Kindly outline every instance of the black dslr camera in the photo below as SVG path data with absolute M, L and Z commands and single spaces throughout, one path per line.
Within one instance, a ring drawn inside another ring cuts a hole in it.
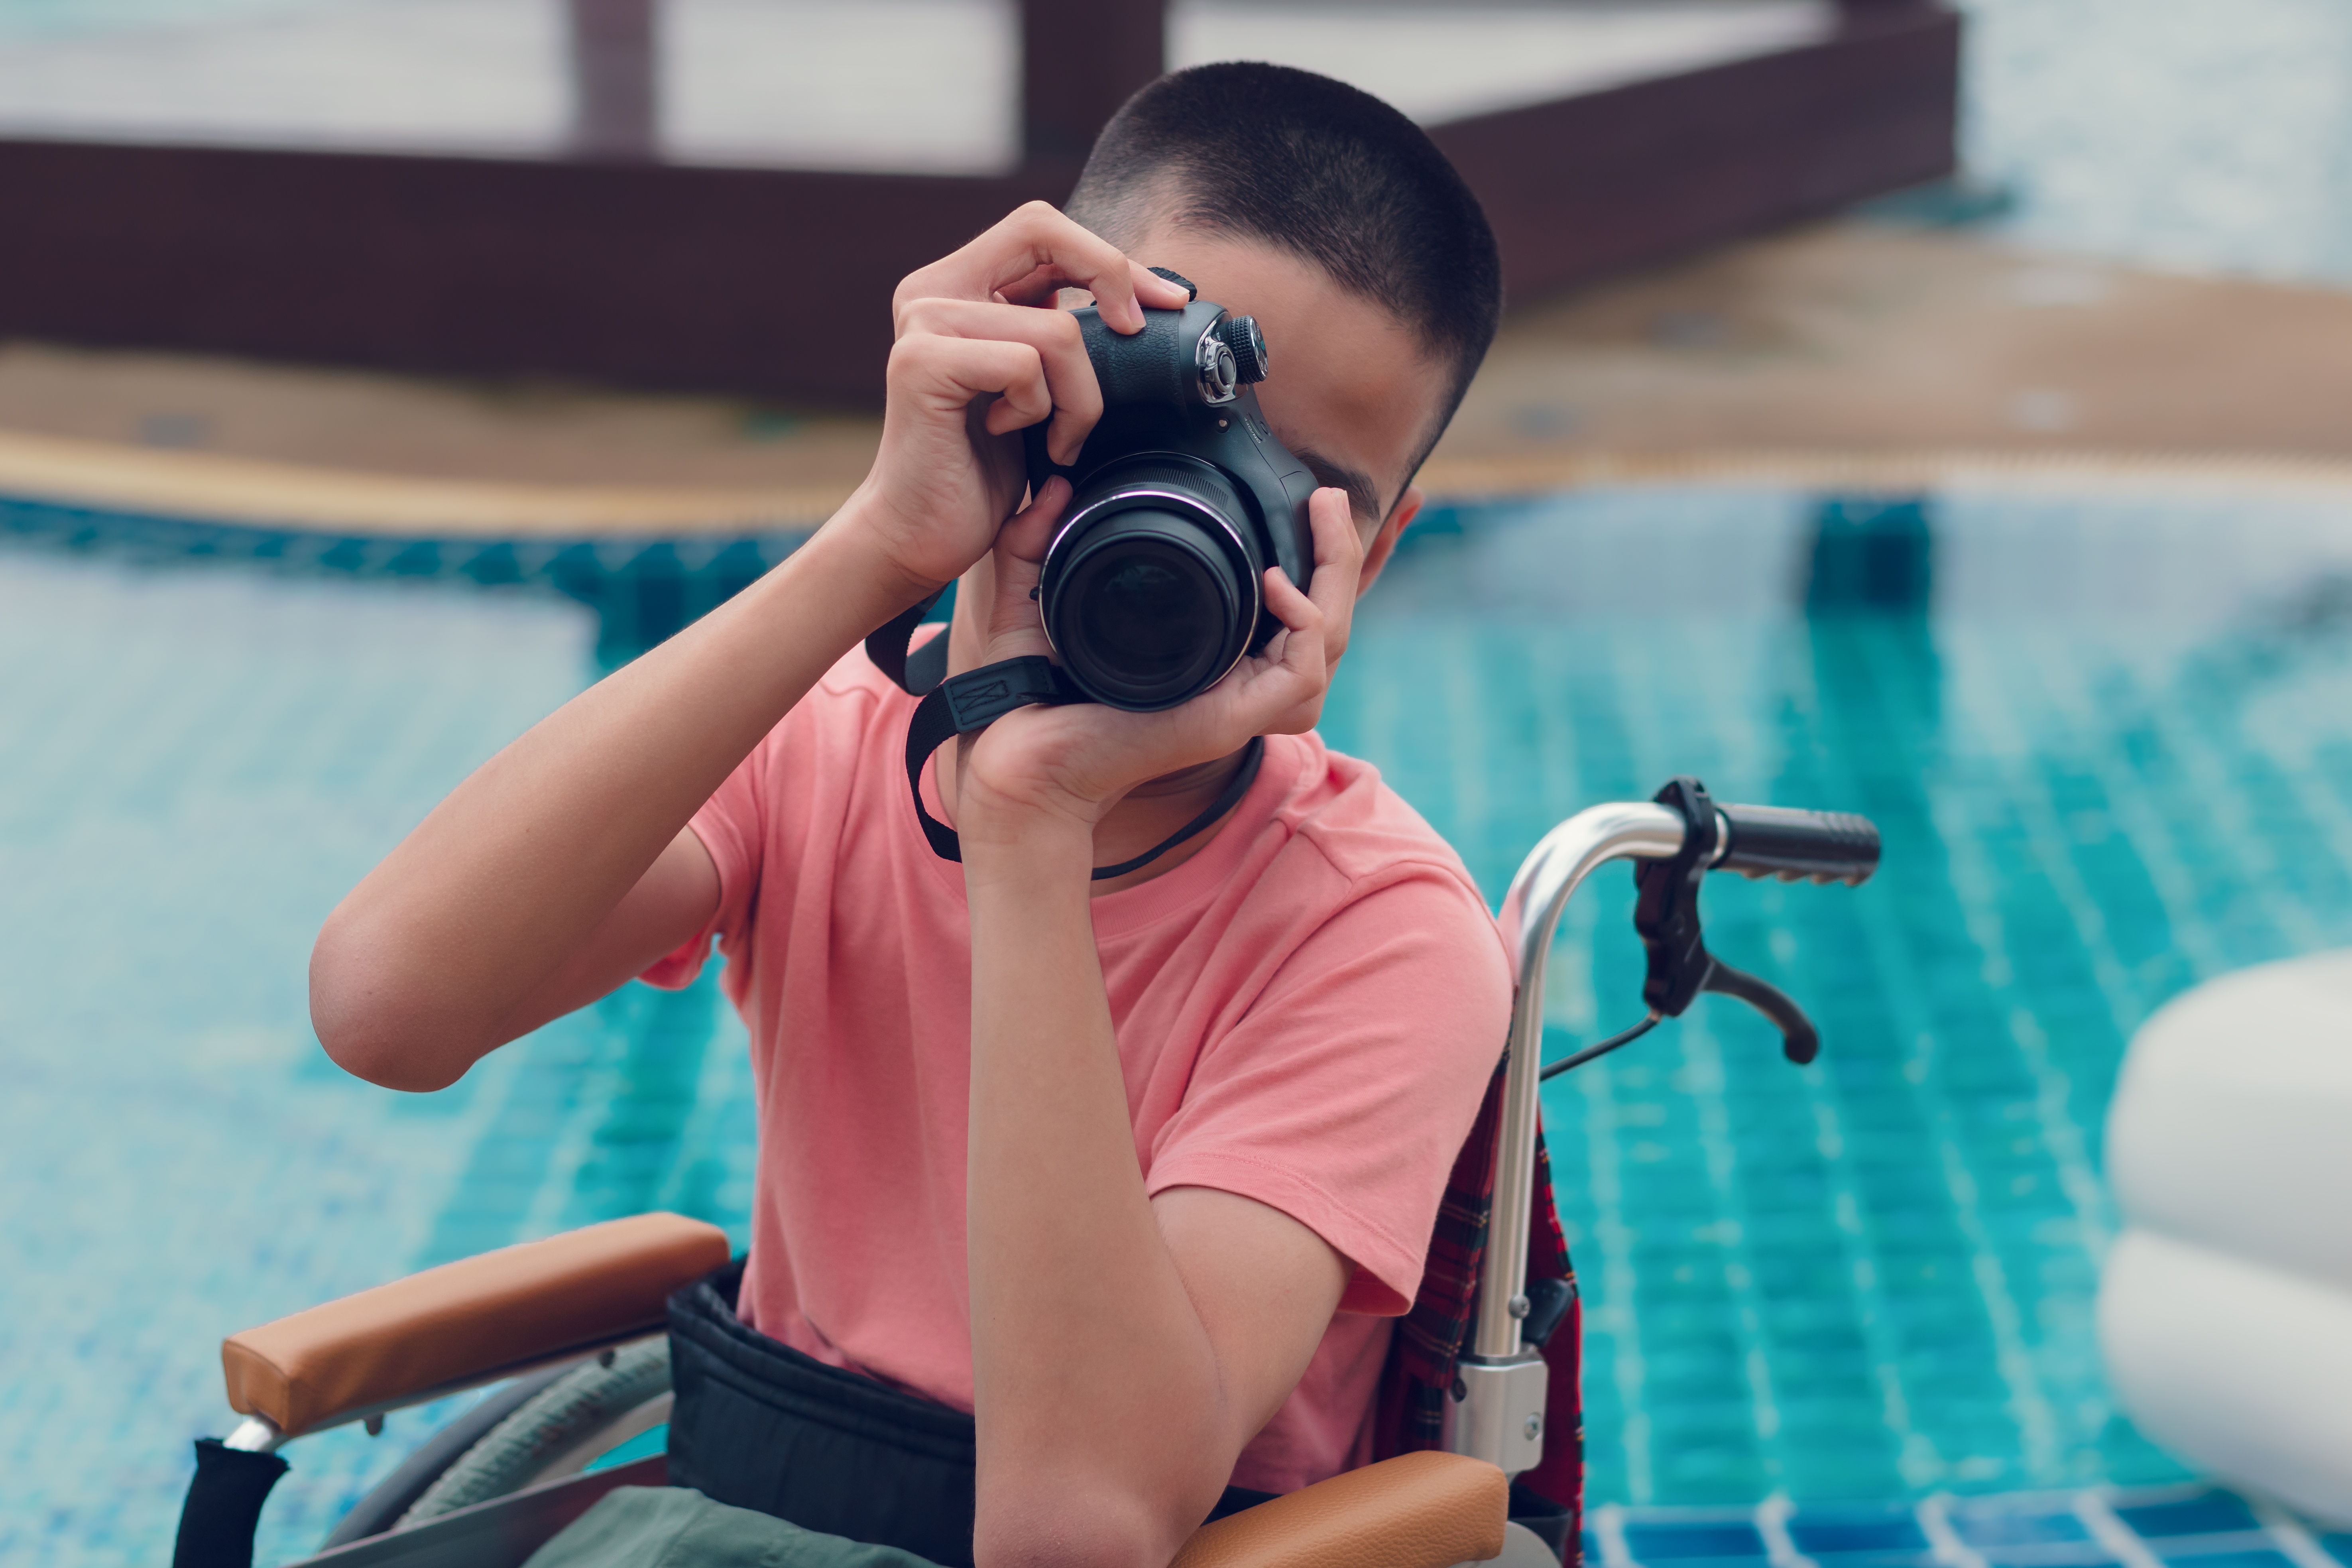
M 1263 605 L 1262 573 L 1276 565 L 1303 590 L 1314 567 L 1308 502 L 1317 480 L 1267 428 L 1252 385 L 1268 374 L 1267 351 L 1254 319 L 1199 300 L 1190 282 L 1162 272 L 1194 293 L 1194 301 L 1177 310 L 1144 309 L 1145 329 L 1130 337 L 1108 330 L 1092 306 L 1075 311 L 1103 395 L 1104 412 L 1071 466 L 1055 466 L 1045 455 L 1044 423 L 1026 431 L 1027 476 L 1034 490 L 1055 472 L 1070 479 L 1075 489 L 1043 566 L 1038 592 L 1044 627 L 1068 679 L 1091 700 L 1129 710 L 1173 708 L 1210 688 L 1245 654 L 1262 647 L 1280 626 Z

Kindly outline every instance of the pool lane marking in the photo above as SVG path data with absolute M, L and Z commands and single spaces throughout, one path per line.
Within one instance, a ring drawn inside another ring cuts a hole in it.
M 2077 1226 L 2084 1249 L 2095 1264 L 2104 1258 L 2115 1230 L 2105 1188 L 2100 1182 L 2081 1126 L 2070 1110 L 2073 1079 L 2053 1058 L 2048 1033 L 2021 991 L 2000 898 L 2000 876 L 1981 850 L 1983 829 L 1999 829 L 1998 821 L 1979 822 L 1966 805 L 1942 792 L 1930 792 L 1927 812 L 1944 848 L 1952 893 L 1971 941 L 1998 970 L 1984 982 L 2004 1001 L 2006 1031 L 2034 1086 L 2033 1104 L 2041 1144 Z M 2134 1019 L 2146 1011 L 2124 986 L 2124 967 L 2105 937 L 2105 924 L 2063 850 L 2040 835 L 2026 803 L 2035 793 L 2012 782 L 2010 796 L 2053 896 L 2074 924 L 2118 1032 L 2127 1037 Z
M 1873 1236 L 1863 1216 L 1858 1181 L 1847 1146 L 1840 1109 L 1820 1073 L 1800 1072 L 1794 1077 L 1812 1114 L 1815 1131 L 1814 1147 L 1824 1163 L 1832 1193 L 1830 1220 L 1838 1237 L 1857 1310 L 1858 1327 L 1870 1360 L 1869 1375 L 1878 1393 L 1883 1423 L 1896 1440 L 1896 1468 L 1907 1486 L 1917 1489 L 1938 1478 L 1945 1468 L 1931 1441 L 1916 1428 L 1903 1382 L 1901 1351 L 1884 1284 L 1885 1273 Z M 1786 983 L 1791 991 L 1802 990 L 1796 978 L 1803 951 L 1786 919 L 1789 889 L 1782 884 L 1767 883 L 1759 890 L 1772 941 L 1770 963 L 1757 965 L 1769 978 Z M 1738 723 L 1738 714 L 1726 714 L 1717 722 Z M 1704 685 L 1710 695 L 1718 692 L 1717 682 Z M 1784 680 L 1775 689 L 1785 693 Z M 1759 660 L 1760 669 L 1772 661 Z
M 1918 1501 L 1913 1512 L 1936 1562 L 1945 1568 L 1988 1568 L 1986 1558 L 1964 1542 L 1950 1521 L 1948 1510 L 1953 1497 L 1948 1492 L 1937 1492 Z
M 2301 1521 L 2270 1500 L 2252 1497 L 2245 1499 L 2259 1523 L 2274 1542 L 2278 1551 L 2298 1568 L 2343 1568 Z
M 1814 1115 L 1815 1144 L 1832 1192 L 1831 1220 L 1837 1233 L 1883 1421 L 1895 1443 L 1895 1463 L 1906 1485 L 1916 1489 L 1942 1477 L 1950 1468 L 1929 1436 L 1919 1429 L 1906 1386 L 1901 1346 L 1885 1287 L 1885 1270 L 1859 1195 L 1860 1182 L 1847 1142 L 1842 1106 L 1826 1073 L 1801 1072 L 1795 1078 Z M 1811 746 L 1818 752 L 1827 733 L 1822 696 L 1811 658 L 1800 658 L 1791 654 L 1772 675 L 1776 691 L 1802 713 Z M 1763 889 L 1766 913 L 1771 924 L 1773 965 L 1792 978 L 1802 952 L 1784 918 L 1790 890 L 1776 884 Z M 1867 923 L 1843 910 L 1839 918 Z
M 2035 1086 L 2036 1120 L 2062 1193 L 2074 1215 L 2084 1249 L 2095 1264 L 2104 1257 L 2115 1229 L 2110 1207 L 2083 1132 L 2069 1106 L 2073 1079 L 2052 1058 L 2048 1034 L 2021 984 L 2000 900 L 2000 875 L 1981 850 L 1983 836 L 1967 800 L 1938 790 L 1930 795 L 1929 814 L 1944 844 L 1954 892 L 1973 942 L 2000 965 L 2008 1033 Z M 2053 897 L 2074 927 L 2113 1022 L 2125 1038 L 2147 1008 L 2107 935 L 2104 913 L 2080 876 L 2047 795 L 2049 782 L 2043 770 L 2017 763 L 2037 754 L 2010 721 L 2013 707 L 1984 701 L 1982 691 L 1956 704 L 1985 752 L 2009 781 L 2006 795 Z M 2103 777 L 2102 789 L 2112 802 L 2114 790 Z M 2048 659 L 2036 659 L 2035 671 L 2045 672 Z M 1997 820 L 1980 824 L 1997 830 Z
M 1930 789 L 1928 813 L 1944 849 L 1951 889 L 1972 942 L 2000 971 L 1986 978 L 2004 1004 L 2006 1032 L 2032 1083 L 2039 1142 L 2074 1222 L 2081 1247 L 2095 1268 L 2112 1241 L 2112 1209 L 2088 1152 L 2088 1141 L 2068 1105 L 2073 1079 L 2054 1062 L 2047 1032 L 2022 993 L 2000 900 L 2000 879 L 1982 849 L 1985 832 L 2001 829 L 2000 814 L 1972 810 L 1966 794 Z M 2007 801 L 2034 847 L 2048 886 L 2064 911 L 2074 916 L 2097 980 L 2104 923 L 2092 931 L 2081 930 L 2082 904 L 2066 898 L 2072 858 L 2036 836 L 2031 805 L 2048 785 L 2040 769 L 2015 766 L 2018 757 L 2032 755 L 2015 731 L 2001 724 L 2011 710 L 1983 700 L 1989 694 L 1980 689 L 1955 702 L 1947 725 L 1972 728 L 1982 750 L 2008 779 Z M 2048 1391 L 2047 1358 L 2018 1363 L 2042 1392 L 2053 1427 L 2052 1466 L 2035 1471 L 2035 1480 L 2057 1480 L 2055 1413 L 2061 1401 Z M 2111 1405 L 2093 1356 L 2059 1357 L 2058 1365 L 2085 1370 L 2077 1390 Z M 2006 684 L 2002 661 L 1979 666 L 1990 684 Z M 2022 1312 L 2011 1337 L 1996 1329 L 1997 1342 L 2011 1338 L 2025 1355 Z M 2128 1034 L 2126 1015 L 2114 1018 L 2119 1032 Z M 2036 672 L 2046 672 L 2049 659 L 2032 660 Z M 2120 999 L 2108 990 L 2111 1015 Z
M 1755 1259 L 1748 1240 L 1749 1226 L 1738 1179 L 1738 1154 L 1729 1122 L 1722 1049 L 1702 1010 L 1695 1010 L 1679 1020 L 1685 1066 L 1678 1086 L 1695 1101 L 1696 1120 L 1717 1216 L 1712 1239 L 1724 1251 L 1720 1266 L 1742 1344 L 1741 1360 L 1763 1471 L 1774 1496 L 1785 1496 L 1785 1468 L 1780 1450 L 1781 1417 L 1767 1344 L 1761 1291 L 1757 1285 Z
M 1874 1242 L 1863 1217 L 1853 1164 L 1848 1152 L 1838 1107 L 1821 1083 L 1822 1074 L 1798 1074 L 1814 1115 L 1817 1150 L 1826 1166 L 1833 1193 L 1832 1215 L 1858 1308 L 1859 1327 L 1870 1361 L 1870 1374 L 1880 1394 L 1882 1420 L 1897 1441 L 1896 1465 L 1907 1486 L 1918 1487 L 1935 1479 L 1945 1467 L 1927 1436 L 1917 1430 L 1903 1383 L 1900 1349 L 1884 1285 L 1885 1275 Z
M 1618 1503 L 1602 1504 L 1589 1516 L 1591 1529 L 1599 1552 L 1600 1568 L 1639 1568 L 1631 1553 L 1626 1538 L 1623 1509 Z
M 1746 1242 L 1748 1227 L 1737 1184 L 1738 1149 L 1729 1127 L 1722 1053 L 1701 1008 L 1678 1019 L 1674 1058 L 1660 1056 L 1643 1065 L 1660 1077 L 1659 1098 L 1688 1100 L 1713 1199 L 1706 1240 L 1720 1250 L 1717 1267 L 1731 1304 L 1731 1323 L 1739 1342 L 1739 1363 L 1759 1468 L 1772 1494 L 1786 1491 L 1780 1440 L 1781 1417 L 1769 1357 L 1754 1260 Z M 1704 717 L 1694 721 L 1650 649 L 1622 644 L 1612 648 L 1616 689 L 1633 698 L 1621 706 L 1628 750 L 1645 777 L 1665 777 L 1690 765 L 1690 751 L 1714 751 Z
M 1770 1568 L 1819 1568 L 1815 1561 L 1797 1548 L 1788 1528 L 1788 1520 L 1795 1510 L 1793 1503 L 1785 1491 L 1776 1490 L 1755 1507 L 1753 1517 L 1755 1528 L 1764 1542 Z
M 2115 1510 L 2105 1497 L 2098 1490 L 2084 1490 L 2074 1495 L 2072 1510 L 2099 1545 L 2106 1550 L 2123 1568 L 2167 1568 L 2163 1562 Z
M 1917 1045 L 1903 1074 L 1933 1138 L 1955 1221 L 1970 1252 L 1970 1272 L 1994 1341 L 1996 1372 L 2008 1393 L 2008 1407 L 2021 1444 L 2018 1459 L 2031 1479 L 2046 1483 L 2061 1479 L 2063 1469 L 2056 1412 L 2023 1335 L 2021 1313 L 1980 1211 L 1974 1177 L 1958 1145 L 1958 1120 L 1948 1099 L 1925 1068 L 1938 1047 L 1937 1034 L 1925 1014 L 1921 988 L 1908 949 L 1891 929 L 1898 921 L 1865 920 L 1860 922 L 1866 949 L 1879 975 L 1887 1007 L 1897 1020 L 1902 1037 Z M 1851 765 L 1855 748 L 1843 745 L 1841 730 L 1875 719 L 1877 734 L 1902 733 L 1895 709 L 1873 678 L 1879 661 L 1858 660 L 1853 678 L 1864 684 L 1859 694 L 1873 700 L 1848 711 L 1833 704 L 1821 707 L 1816 726 L 1817 766 L 1839 782 L 1841 796 L 1869 811 L 1874 804 Z M 1936 821 L 1937 802 L 1916 765 L 1906 772 L 1912 795 L 1941 839 L 1944 824 Z M 1906 733 L 1904 751 L 1915 754 L 1917 747 Z M 1955 910 L 1966 920 L 1966 910 L 1954 892 Z M 1945 859 L 1949 864 L 1951 845 L 1945 843 Z M 1843 722 L 1832 726 L 1832 712 Z
M 1717 1216 L 1710 1238 L 1724 1249 L 1722 1268 L 1743 1345 L 1741 1357 L 1767 1485 L 1784 1491 L 1789 1469 L 1766 1306 L 1745 1186 L 1739 1178 L 1743 1149 L 1729 1127 L 1730 1077 L 1723 1042 L 1710 1027 L 1708 1009 L 1696 1009 L 1682 1020 L 1687 1076 L 1680 1085 L 1693 1100 Z M 1696 696 L 1675 703 L 1671 681 L 1651 658 L 1641 661 L 1648 700 L 1636 702 L 1643 742 L 1652 757 L 1704 758 L 1707 773 L 1728 767 L 1719 783 L 1764 774 L 1781 752 L 1750 713 L 1775 709 L 1788 699 L 1787 626 L 1777 623 L 1762 626 L 1709 630 L 1693 648 L 1709 668 L 1748 671 L 1757 689 L 1735 705 L 1726 681 L 1705 681 Z M 1860 1380 L 1878 1393 L 1882 1415 L 1895 1439 L 1897 1468 L 1915 1485 L 1921 1458 L 1879 1293 L 1875 1254 L 1864 1237 L 1848 1172 L 1841 1197 L 1813 1216 L 1842 1237 L 1852 1293 L 1840 1303 L 1851 1311 L 1872 1357 Z M 1776 1060 L 1763 1067 L 1762 1090 L 1790 1101 L 1789 1111 L 1821 1108 L 1820 1074 L 1794 1074 Z M 1778 970 L 1794 958 L 1788 942 L 1774 941 L 1761 968 Z M 1763 889 L 1767 923 L 1783 912 L 1782 888 Z M 1819 693 L 1808 690 L 1803 701 L 1817 710 Z
M 1946 1468 L 1928 1438 L 1916 1428 L 1903 1380 L 1900 1349 L 1883 1284 L 1884 1271 L 1857 1195 L 1858 1186 L 1839 1110 L 1820 1073 L 1773 1069 L 1812 1114 L 1814 1148 L 1823 1163 L 1832 1194 L 1824 1218 L 1838 1242 L 1851 1293 L 1848 1300 L 1869 1361 L 1864 1377 L 1878 1396 L 1881 1419 L 1895 1442 L 1896 1469 L 1909 1488 L 1923 1486 L 1938 1478 Z M 1788 700 L 1791 672 L 1778 656 L 1788 648 L 1786 625 L 1768 629 L 1762 646 L 1749 650 L 1728 647 L 1734 634 L 1717 630 L 1714 646 L 1700 645 L 1711 668 L 1751 671 L 1756 689 L 1736 705 L 1727 680 L 1703 682 L 1697 699 L 1709 726 L 1708 746 L 1731 760 L 1731 777 L 1763 776 L 1780 767 L 1779 746 L 1767 745 L 1763 727 L 1749 716 Z M 1801 992 L 1801 949 L 1787 921 L 1789 889 L 1767 883 L 1759 891 L 1770 937 L 1769 958 L 1749 965 Z M 1735 1210 L 1738 1250 L 1752 1268 L 1754 1255 L 1743 1192 L 1735 1182 L 1723 1196 L 1727 1211 Z M 1760 1412 L 1759 1429 L 1777 1441 L 1780 1418 L 1776 1403 Z M 1819 734 L 1819 692 L 1807 682 L 1806 702 L 1815 732 Z M 1771 1475 L 1780 1476 L 1776 1442 L 1767 1449 Z M 1774 1384 L 1759 1384 L 1759 1401 L 1776 1400 Z M 1735 1163 L 1742 1146 L 1727 1139 Z
M 1611 1337 L 1610 1370 L 1617 1389 L 1622 1415 L 1621 1437 L 1629 1498 L 1638 1505 L 1650 1502 L 1655 1492 L 1652 1420 L 1642 1399 L 1646 1371 L 1637 1310 L 1639 1280 L 1633 1255 L 1633 1229 L 1626 1222 L 1623 1205 L 1623 1148 L 1617 1135 L 1618 1121 L 1611 1061 L 1603 1058 L 1569 1076 L 1569 1082 L 1580 1091 L 1585 1101 L 1588 1163 L 1596 1213 L 1595 1239 L 1600 1244 L 1603 1310 L 1596 1315 Z

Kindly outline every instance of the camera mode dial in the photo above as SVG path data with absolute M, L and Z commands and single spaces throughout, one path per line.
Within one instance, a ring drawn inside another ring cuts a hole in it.
M 1202 333 L 1196 345 L 1195 361 L 1201 395 L 1205 403 L 1213 406 L 1233 402 L 1244 379 L 1235 355 L 1213 324 Z
M 1254 384 L 1265 379 L 1270 370 L 1270 359 L 1264 339 L 1253 315 L 1228 316 L 1218 325 L 1219 335 L 1233 355 L 1236 365 L 1238 379 L 1242 384 Z

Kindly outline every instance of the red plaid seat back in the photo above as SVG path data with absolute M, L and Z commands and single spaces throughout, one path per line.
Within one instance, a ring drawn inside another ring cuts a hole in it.
M 1413 1307 L 1397 1326 L 1378 1398 L 1375 1458 L 1439 1447 L 1443 1409 L 1472 1324 L 1492 1209 L 1504 1078 L 1498 1065 L 1473 1128 L 1450 1175 Z M 1572 1300 L 1568 1314 L 1542 1350 L 1548 1369 L 1547 1418 L 1542 1461 L 1515 1483 L 1570 1512 L 1566 1568 L 1579 1568 L 1582 1497 L 1582 1434 L 1580 1389 L 1580 1301 Z M 1528 1250 L 1530 1279 L 1575 1279 L 1553 1195 L 1549 1157 L 1538 1129 Z

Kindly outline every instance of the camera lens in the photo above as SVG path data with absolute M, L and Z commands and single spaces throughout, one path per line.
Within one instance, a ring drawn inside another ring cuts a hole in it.
M 1162 531 L 1180 521 L 1163 513 L 1137 510 L 1117 519 L 1130 525 L 1087 553 L 1072 572 L 1066 588 L 1074 610 L 1075 642 L 1086 649 L 1087 661 L 1099 675 L 1134 690 L 1190 689 L 1214 676 L 1226 608 L 1217 583 L 1196 554 L 1173 543 Z
M 1242 655 L 1258 621 L 1257 565 L 1233 519 L 1243 504 L 1227 479 L 1203 463 L 1162 453 L 1113 466 L 1120 471 L 1097 475 L 1073 501 L 1071 521 L 1047 552 L 1039 595 L 1046 631 L 1068 675 L 1089 697 L 1110 705 L 1140 711 L 1174 706 L 1207 689 Z

